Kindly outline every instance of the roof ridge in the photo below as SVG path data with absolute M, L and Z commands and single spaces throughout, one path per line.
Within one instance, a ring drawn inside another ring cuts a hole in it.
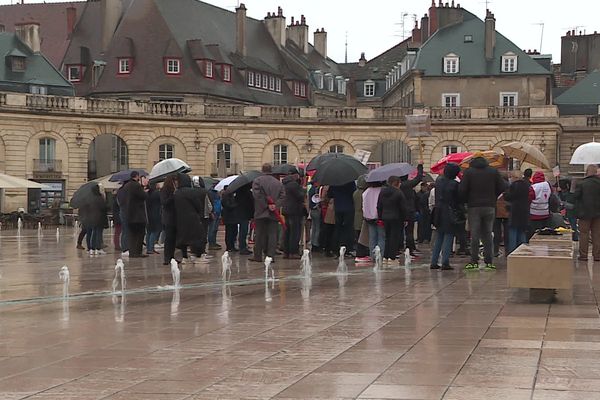
M 12 4 L 0 4 L 0 7 L 17 7 L 38 6 L 55 6 L 69 4 L 84 4 L 88 2 L 85 0 L 81 0 L 79 1 L 70 1 L 54 2 L 48 3 L 44 2 L 36 3 L 28 3 L 20 4 L 22 3 Z

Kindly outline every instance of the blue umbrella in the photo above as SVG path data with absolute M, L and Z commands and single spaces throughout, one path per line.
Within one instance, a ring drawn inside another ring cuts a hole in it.
M 121 171 L 116 173 L 112 175 L 109 179 L 110 182 L 124 182 L 130 179 L 131 174 L 134 170 L 138 172 L 140 176 L 147 176 L 148 174 L 145 170 L 141 169 L 129 169 L 127 170 Z
M 384 165 L 369 172 L 366 179 L 367 182 L 381 182 L 386 181 L 389 177 L 393 176 L 397 176 L 399 177 L 403 176 L 408 175 L 417 169 L 411 165 L 407 163 L 392 163 Z

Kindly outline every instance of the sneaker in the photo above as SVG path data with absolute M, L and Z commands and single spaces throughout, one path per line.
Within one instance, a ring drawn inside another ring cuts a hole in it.
M 78 245 L 77 244 L 76 249 L 85 250 L 85 246 L 84 248 L 82 245 Z
M 197 263 L 195 262 L 199 259 L 196 256 L 192 255 L 190 255 L 189 258 L 189 262 L 192 264 Z
M 367 256 L 365 257 L 357 257 L 355 258 L 355 262 L 360 263 L 369 263 L 371 262 L 371 258 Z
M 129 251 L 125 251 L 121 253 L 121 256 L 124 257 L 129 257 Z
M 476 263 L 470 263 L 466 265 L 464 269 L 467 270 L 477 270 L 479 269 L 479 265 Z
M 495 270 L 497 269 L 495 265 L 491 263 L 487 263 L 485 266 L 485 269 L 488 270 Z
M 439 265 L 430 265 L 430 269 L 433 270 L 437 270 L 441 268 Z
M 89 254 L 90 256 L 94 256 L 95 255 L 95 251 L 93 250 L 89 250 Z
M 96 255 L 105 255 L 107 254 L 106 251 L 102 250 L 96 250 Z

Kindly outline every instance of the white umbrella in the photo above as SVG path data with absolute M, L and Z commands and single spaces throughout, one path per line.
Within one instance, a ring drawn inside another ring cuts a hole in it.
M 577 148 L 573 154 L 571 159 L 570 164 L 577 165 L 600 164 L 600 143 L 592 142 L 581 145 Z
M 229 186 L 238 176 L 239 175 L 233 175 L 223 179 L 215 186 L 215 190 L 218 192 L 222 190 L 224 190 L 225 186 Z
M 156 182 L 163 180 L 169 175 L 177 173 L 186 173 L 192 170 L 190 166 L 182 160 L 175 158 L 170 158 L 159 162 L 153 167 L 148 177 L 149 180 Z
M 94 182 L 98 182 L 96 183 L 101 184 L 105 191 L 106 190 L 112 190 L 117 189 L 121 187 L 121 183 L 119 182 L 113 182 L 109 181 L 113 174 L 110 174 L 96 179 L 92 181 Z
M 24 179 L 0 173 L 0 189 L 40 189 L 44 188 L 44 185 L 39 183 Z

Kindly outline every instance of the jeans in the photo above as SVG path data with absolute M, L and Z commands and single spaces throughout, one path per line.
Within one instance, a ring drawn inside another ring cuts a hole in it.
M 238 233 L 238 224 L 226 224 L 225 227 L 225 238 L 226 250 L 229 251 L 233 251 L 235 248 L 235 243 L 237 239 Z
M 354 245 L 353 229 L 354 219 L 354 209 L 349 211 L 335 212 L 335 226 L 337 237 L 337 244 L 340 246 L 346 246 L 346 253 L 353 251 Z
M 506 255 L 511 253 L 522 244 L 526 242 L 527 237 L 525 229 L 521 229 L 509 227 L 508 234 L 508 246 L 506 250 Z
M 238 241 L 238 246 L 240 251 L 243 250 L 248 250 L 247 239 L 249 228 L 249 221 L 246 220 L 239 224 Z
M 156 231 L 147 230 L 146 235 L 146 245 L 147 253 L 152 253 L 155 251 L 154 247 L 159 237 L 161 231 L 160 230 Z
M 453 233 L 438 233 L 432 250 L 431 266 L 438 265 L 439 256 L 441 251 L 442 259 L 442 266 L 449 266 L 450 252 L 451 254 L 454 235 Z
M 322 220 L 321 210 L 319 208 L 310 210 L 311 226 L 311 248 L 317 248 L 320 246 L 320 242 L 319 237 L 321 228 Z
M 399 253 L 401 247 L 404 243 L 404 229 L 405 229 L 403 221 L 399 220 L 384 220 L 385 240 L 386 244 L 385 249 L 383 253 L 383 258 L 394 260 L 396 260 Z
M 263 255 L 265 255 L 274 258 L 277 246 L 278 226 L 278 222 L 269 218 L 255 219 L 255 236 L 254 259 L 259 260 L 263 260 Z
M 577 218 L 575 217 L 568 217 L 568 220 L 572 230 L 573 230 L 572 237 L 572 241 L 579 241 L 579 232 Z
M 217 233 L 218 231 L 220 220 L 220 214 L 217 214 L 214 219 L 210 221 L 208 232 L 208 243 L 213 245 L 216 244 Z
M 88 228 L 86 232 L 86 239 L 88 250 L 102 250 L 102 235 L 103 227 L 95 227 L 93 228 Z
M 431 225 L 431 217 L 430 213 L 420 212 L 420 218 L 418 222 L 417 233 L 417 242 L 431 241 L 431 236 L 432 232 Z
M 120 213 L 121 223 L 121 231 L 120 246 L 122 251 L 124 252 L 129 250 L 128 236 L 128 230 L 129 232 L 127 220 L 125 213 L 121 209 Z
M 374 250 L 376 246 L 380 247 L 382 258 L 385 251 L 386 243 L 385 235 L 385 231 L 384 227 L 380 226 L 375 223 L 368 223 L 369 235 L 369 246 L 370 250 L 371 258 L 374 259 Z
M 484 262 L 487 264 L 491 264 L 493 260 L 493 240 L 492 235 L 495 217 L 495 207 L 470 207 L 468 210 L 468 218 L 471 234 L 471 261 L 473 264 L 477 264 L 479 260 L 479 245 L 480 241 L 483 242 L 484 258 Z
M 301 234 L 302 224 L 302 216 L 286 216 L 286 222 L 287 228 L 284 235 L 284 253 L 287 255 L 299 255 L 299 243 Z

